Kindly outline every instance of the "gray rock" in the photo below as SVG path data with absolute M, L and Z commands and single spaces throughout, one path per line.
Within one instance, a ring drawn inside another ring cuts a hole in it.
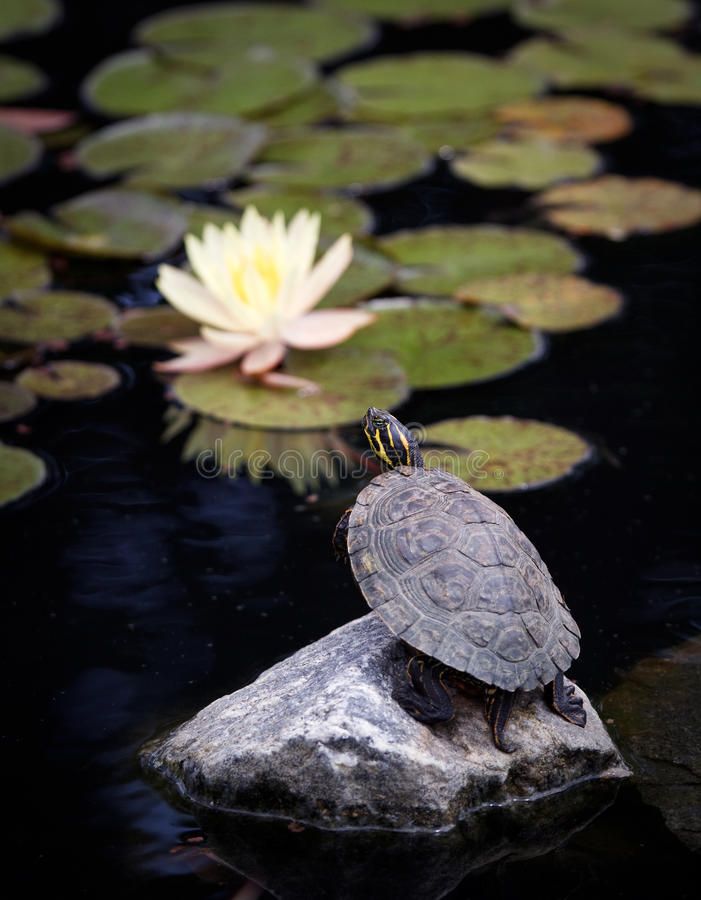
M 591 778 L 619 779 L 630 774 L 586 696 L 588 723 L 584 730 L 568 723 L 547 708 L 539 691 L 520 694 L 508 728 L 519 748 L 512 755 L 496 750 L 484 718 L 482 697 L 456 696 L 456 714 L 452 722 L 427 728 L 406 714 L 390 696 L 404 660 L 402 647 L 373 612 L 342 627 L 263 673 L 253 684 L 215 702 L 168 735 L 147 745 L 141 753 L 144 767 L 191 802 L 213 809 L 246 811 L 287 818 L 327 828 L 372 827 L 399 829 L 431 829 L 451 827 L 479 808 L 539 797 Z

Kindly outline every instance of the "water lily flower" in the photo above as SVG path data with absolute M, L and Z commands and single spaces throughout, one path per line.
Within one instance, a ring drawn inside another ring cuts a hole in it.
M 175 309 L 201 324 L 200 337 L 174 341 L 169 346 L 183 355 L 156 365 L 160 372 L 195 372 L 217 367 L 240 359 L 241 373 L 278 385 L 299 385 L 300 380 L 273 370 L 282 362 L 288 348 L 313 349 L 330 347 L 349 338 L 357 329 L 370 323 L 375 316 L 365 311 L 344 309 L 312 310 L 345 271 L 352 258 L 352 242 L 349 235 L 342 235 L 314 265 L 321 216 L 300 209 L 286 227 L 283 213 L 276 213 L 271 221 L 261 216 L 253 206 L 246 207 L 239 228 L 230 223 L 221 228 L 209 223 L 204 227 L 202 239 L 190 234 L 184 240 L 192 274 L 166 264 L 160 266 L 156 287 Z

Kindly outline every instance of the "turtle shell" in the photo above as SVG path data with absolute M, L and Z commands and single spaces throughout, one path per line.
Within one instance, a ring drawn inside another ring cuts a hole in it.
M 549 683 L 579 655 L 580 632 L 537 550 L 503 509 L 458 478 L 439 470 L 402 467 L 381 474 L 360 492 L 349 519 L 348 550 L 353 573 L 368 604 L 376 610 L 391 631 L 414 648 L 485 683 L 511 691 Z

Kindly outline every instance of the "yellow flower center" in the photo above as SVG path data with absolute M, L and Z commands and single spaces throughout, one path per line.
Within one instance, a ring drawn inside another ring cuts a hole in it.
M 244 303 L 251 305 L 259 305 L 261 300 L 274 301 L 278 294 L 282 281 L 282 277 L 279 267 L 279 261 L 271 254 L 269 249 L 261 246 L 255 246 L 251 255 L 233 261 L 230 265 L 230 270 L 233 287 L 236 294 Z M 262 286 L 265 297 L 261 297 L 260 286 Z

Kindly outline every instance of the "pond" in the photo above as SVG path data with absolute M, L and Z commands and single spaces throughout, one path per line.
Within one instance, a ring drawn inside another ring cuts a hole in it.
M 335 563 L 330 542 L 335 522 L 364 482 L 354 478 L 308 487 L 283 478 L 211 477 L 193 459 L 224 433 L 231 446 L 250 445 L 244 429 L 181 418 L 175 395 L 151 369 L 167 352 L 126 342 L 95 326 L 68 347 L 37 338 L 33 360 L 3 333 L 7 382 L 28 362 L 68 357 L 114 367 L 120 385 L 95 399 L 42 401 L 18 420 L 2 424 L 2 442 L 35 451 L 46 464 L 46 480 L 36 491 L 2 509 L 6 651 L 6 772 L 16 785 L 18 802 L 5 816 L 21 883 L 80 895 L 199 898 L 392 896 L 393 848 L 360 849 L 333 890 L 326 880 L 338 848 L 320 850 L 306 834 L 298 850 L 238 822 L 224 854 L 190 812 L 168 802 L 140 773 L 136 753 L 145 740 L 184 720 L 215 698 L 244 686 L 275 662 L 367 611 L 348 571 Z M 418 167 L 398 144 L 377 163 L 360 153 L 367 190 L 345 194 L 371 209 L 378 243 L 366 253 L 392 253 L 394 232 L 450 225 L 534 229 L 574 248 L 582 277 L 620 292 L 623 307 L 595 326 L 552 331 L 495 376 L 446 378 L 437 385 L 410 359 L 413 390 L 398 407 L 401 420 L 427 426 L 453 418 L 510 416 L 554 424 L 587 442 L 590 457 L 544 485 L 492 494 L 537 546 L 582 627 L 582 653 L 571 670 L 627 753 L 638 777 L 623 786 L 613 803 L 584 827 L 545 848 L 461 873 L 420 897 L 640 897 L 670 889 L 680 898 L 697 896 L 699 835 L 698 798 L 699 612 L 698 319 L 700 211 L 686 215 L 683 191 L 668 204 L 657 195 L 602 233 L 546 221 L 535 191 L 556 190 L 536 165 L 538 185 L 515 186 L 508 160 L 479 175 L 479 153 L 429 152 Z M 44 90 L 13 106 L 81 110 L 75 122 L 50 136 L 38 166 L 4 185 L 3 213 L 9 231 L 19 210 L 45 211 L 100 184 L 81 169 L 74 144 L 110 121 L 143 111 L 86 105 L 85 79 L 99 63 L 130 46 L 130 31 L 144 18 L 174 5 L 153 0 L 99 6 L 65 0 L 62 19 L 52 29 L 7 39 L 2 52 L 38 64 L 48 77 Z M 599 83 L 560 82 L 552 92 L 603 99 L 630 114 L 633 130 L 596 147 L 598 171 L 701 188 L 701 92 L 689 76 L 641 74 L 623 53 L 618 85 L 599 58 Z M 475 19 L 384 21 L 326 57 L 325 76 L 383 56 L 420 52 L 469 52 L 498 60 L 559 22 L 538 17 L 540 5 L 483 2 Z M 184 263 L 179 232 L 165 249 L 121 259 L 84 255 L 52 245 L 52 289 L 95 292 L 126 310 L 159 302 L 154 283 L 158 262 Z M 444 85 L 421 72 L 415 86 L 383 96 L 360 67 L 346 86 L 370 81 L 360 108 L 369 121 L 416 128 L 392 103 L 421 103 L 454 105 Z M 672 4 L 649 4 L 656 39 L 685 48 L 684 65 L 697 65 L 701 41 L 697 6 L 671 16 Z M 223 205 L 224 185 L 245 193 L 253 171 L 248 158 L 214 190 L 183 182 L 167 185 L 168 199 Z M 364 296 L 455 293 L 426 284 L 411 290 L 411 260 L 400 259 L 393 279 Z M 359 419 L 375 397 L 358 398 L 357 424 L 343 419 L 332 434 L 348 459 L 363 452 Z M 357 346 L 378 366 L 394 365 L 361 338 Z M 260 162 L 270 185 L 280 187 L 274 155 Z M 521 100 L 507 84 L 493 108 Z M 552 178 L 587 182 L 593 173 L 575 170 Z M 463 138 L 493 160 L 486 137 Z M 474 84 L 452 83 L 474 103 Z M 662 203 L 661 226 L 644 218 Z M 447 365 L 448 350 L 437 348 L 436 366 Z M 353 8 L 353 3 L 327 1 L 325 9 Z M 15 232 L 14 242 L 30 245 L 27 230 Z M 202 65 L 197 44 L 188 65 Z M 432 857 L 426 856 L 426 885 L 431 881 Z M 488 128 L 475 112 L 471 127 Z M 565 209 L 562 196 L 547 208 Z

